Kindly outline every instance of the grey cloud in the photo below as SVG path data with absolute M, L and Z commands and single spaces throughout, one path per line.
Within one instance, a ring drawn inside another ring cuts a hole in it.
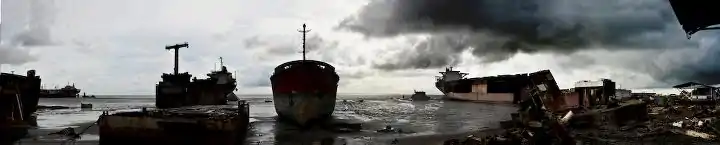
M 36 59 L 35 57 L 31 56 L 27 50 L 20 49 L 16 47 L 12 47 L 8 46 L 0 45 L 0 65 L 2 64 L 19 65 L 28 62 L 35 61 Z
M 660 75 L 660 79 L 670 83 L 683 83 L 688 81 L 692 81 L 709 84 L 716 84 L 720 83 L 720 78 L 716 77 L 720 75 L 720 42 L 717 43 L 718 37 L 714 37 L 716 41 L 711 44 L 705 48 L 703 48 L 695 53 L 682 58 L 675 58 L 682 62 L 679 64 L 670 64 L 672 68 L 667 70 L 665 73 L 658 74 L 659 77 Z M 687 59 L 698 59 L 694 61 L 687 61 Z
M 38 59 L 29 54 L 28 48 L 35 46 L 45 46 L 54 44 L 50 36 L 50 27 L 54 18 L 53 11 L 54 11 L 52 2 L 25 1 L 15 0 L 3 0 L 2 11 L 2 17 L 6 24 L 0 25 L 0 29 L 4 30 L 0 34 L 0 41 L 2 41 L 0 48 L 0 64 L 13 64 L 17 65 Z
M 340 77 L 344 79 L 359 79 L 364 78 L 368 76 L 372 75 L 375 73 L 370 69 L 337 69 L 338 72 L 337 72 Z
M 568 53 L 580 50 L 594 48 L 617 49 L 674 48 L 698 45 L 684 40 L 684 34 L 675 23 L 675 18 L 666 1 L 658 0 L 627 1 L 619 0 L 605 1 L 583 0 L 568 1 L 564 0 L 535 0 L 531 1 L 521 0 L 458 0 L 448 1 L 426 0 L 376 0 L 364 7 L 358 15 L 344 20 L 339 24 L 339 28 L 358 32 L 370 37 L 391 37 L 405 34 L 426 33 L 433 34 L 430 38 L 415 45 L 414 52 L 410 54 L 404 53 L 400 60 L 376 66 L 382 69 L 433 68 L 454 64 L 457 57 L 446 53 L 446 49 L 453 49 L 452 53 L 460 53 L 464 50 L 470 50 L 476 56 L 481 58 L 486 62 L 494 62 L 509 59 L 516 53 L 523 52 L 529 53 L 546 51 Z M 428 45 L 424 43 L 432 43 L 437 45 Z
M 43 46 L 52 45 L 53 43 L 51 40 L 50 35 L 47 29 L 45 28 L 38 28 L 34 29 L 28 30 L 19 34 L 18 34 L 11 39 L 10 43 L 17 45 L 24 46 Z
M 274 68 L 274 66 L 264 65 L 258 65 L 257 67 L 253 67 L 245 69 L 246 70 L 241 70 L 238 75 L 241 78 L 237 78 L 239 82 L 241 82 L 240 86 L 247 87 L 267 87 L 271 86 L 270 80 L 270 76 L 272 75 Z
M 301 53 L 302 51 L 302 41 L 301 37 L 277 36 L 253 36 L 243 40 L 244 46 L 249 49 L 260 49 L 271 55 L 287 55 Z M 334 41 L 327 40 L 318 35 L 311 35 L 307 37 L 307 41 L 306 47 L 307 51 L 311 52 L 314 50 L 320 50 L 325 49 L 334 48 L 338 46 L 338 42 Z
M 711 63 L 718 59 L 714 48 L 702 49 L 688 49 L 700 47 L 700 42 L 695 40 L 687 40 L 667 0 L 607 0 L 603 1 L 589 0 L 426 0 L 374 0 L 364 7 L 359 13 L 340 22 L 337 28 L 360 33 L 368 37 L 384 38 L 416 34 L 430 34 L 429 38 L 413 44 L 411 48 L 391 58 L 376 62 L 375 68 L 386 70 L 437 68 L 459 64 L 462 52 L 469 51 L 485 63 L 497 62 L 509 59 L 518 53 L 545 53 L 568 54 L 591 50 L 621 51 L 628 50 L 648 50 L 634 56 L 619 57 L 605 56 L 616 59 L 620 62 L 604 63 L 607 58 L 593 57 L 593 59 L 575 58 L 575 62 L 561 62 L 565 69 L 583 68 L 583 65 L 606 64 L 615 67 L 633 69 L 651 75 L 654 79 L 664 82 L 674 82 L 696 80 L 706 83 L 720 83 L 719 79 L 707 78 L 720 74 L 715 68 L 720 68 L 720 64 Z M 654 52 L 661 52 L 679 49 L 700 54 L 693 55 L 704 61 L 691 61 L 680 59 L 668 64 L 658 59 L 672 59 L 676 57 L 685 57 L 678 54 L 672 54 L 659 58 L 653 57 Z M 717 34 L 705 35 L 717 39 Z

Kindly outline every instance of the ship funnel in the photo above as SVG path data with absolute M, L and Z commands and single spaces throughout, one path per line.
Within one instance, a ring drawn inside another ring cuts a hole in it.
M 35 77 L 35 73 L 36 74 L 35 70 L 28 70 L 27 73 L 27 77 Z

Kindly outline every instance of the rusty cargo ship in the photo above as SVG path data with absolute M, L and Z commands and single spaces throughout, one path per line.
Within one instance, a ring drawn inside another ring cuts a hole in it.
M 170 74 L 166 73 L 161 76 L 163 80 L 156 85 L 156 107 L 161 108 L 172 108 L 185 106 L 202 105 L 227 105 L 227 96 L 232 94 L 236 89 L 237 84 L 236 80 L 223 64 L 221 56 L 220 59 L 220 63 L 221 69 L 213 71 L 207 74 L 208 78 L 204 79 L 197 79 L 187 72 L 183 73 L 178 73 L 178 49 L 181 47 L 188 47 L 187 43 L 165 47 L 168 49 L 175 49 L 175 64 L 174 73 Z
M 235 104 L 227 101 L 227 96 L 232 94 L 236 86 L 236 80 L 223 64 L 220 57 L 221 69 L 207 74 L 208 78 L 204 79 L 193 78 L 189 73 L 178 73 L 178 49 L 182 47 L 188 47 L 188 43 L 166 46 L 166 49 L 175 49 L 175 64 L 174 73 L 161 75 L 163 80 L 156 85 L 156 108 L 144 108 L 140 111 L 122 112 L 113 114 L 103 113 L 98 122 L 100 130 L 100 144 L 189 144 L 198 145 L 207 144 L 230 145 L 241 144 L 245 137 L 249 123 L 249 105 L 244 101 L 239 101 Z
M 306 33 L 310 31 L 306 29 L 306 25 L 303 23 L 303 29 L 299 31 L 303 33 L 303 59 L 284 63 L 276 67 L 273 74 L 270 78 L 275 109 L 278 115 L 280 120 L 301 126 L 308 126 L 314 123 L 321 122 L 331 117 L 334 110 L 337 92 L 339 77 L 332 65 L 321 61 L 313 60 L 305 60 L 306 47 L 305 42 Z
M 515 104 L 523 97 L 524 91 L 527 91 L 530 79 L 528 74 L 503 75 L 482 77 L 466 78 L 467 73 L 463 73 L 450 67 L 451 68 L 446 68 L 444 72 L 440 72 L 441 76 L 436 76 L 436 82 L 434 86 L 444 94 L 443 99 L 450 100 L 475 102 L 486 103 Z
M 16 141 L 23 137 L 28 133 L 27 129 L 37 125 L 35 114 L 38 105 L 40 88 L 41 81 L 40 77 L 35 75 L 35 70 L 28 70 L 26 76 L 4 73 L 0 73 L 0 144 L 12 144 L 12 142 Z

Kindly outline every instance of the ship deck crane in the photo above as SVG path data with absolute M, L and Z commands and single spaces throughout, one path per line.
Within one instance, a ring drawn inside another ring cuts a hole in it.
M 166 50 L 174 50 L 174 73 L 172 74 L 176 75 L 178 74 L 179 62 L 179 49 L 183 47 L 188 48 L 189 48 L 189 46 L 188 42 L 187 42 L 180 44 L 170 45 L 165 47 Z

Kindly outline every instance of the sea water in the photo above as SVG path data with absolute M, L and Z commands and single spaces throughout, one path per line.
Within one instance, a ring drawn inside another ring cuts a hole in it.
M 247 140 L 247 144 L 295 144 L 303 142 L 310 142 L 327 139 L 338 140 L 345 142 L 357 142 L 354 144 L 366 144 L 377 138 L 397 137 L 462 132 L 487 128 L 497 128 L 499 125 L 498 121 L 511 119 L 509 113 L 516 111 L 513 106 L 500 104 L 486 104 L 438 100 L 420 101 L 399 100 L 400 96 L 378 95 L 347 95 L 338 97 L 333 117 L 339 120 L 345 120 L 362 123 L 363 128 L 360 132 L 340 133 L 325 131 L 300 131 L 276 122 L 277 115 L 270 95 L 239 95 L 240 99 L 247 100 L 250 105 L 250 126 Z M 50 106 L 65 106 L 70 108 L 66 109 L 44 110 L 38 110 L 38 128 L 43 129 L 53 129 L 69 127 L 78 127 L 79 124 L 96 121 L 98 117 L 104 111 L 138 110 L 144 107 L 154 107 L 154 96 L 96 96 L 99 98 L 41 98 L 39 105 Z M 397 129 L 401 129 L 403 133 L 376 133 L 385 126 L 391 126 Z M 93 109 L 80 109 L 80 102 L 93 104 Z

